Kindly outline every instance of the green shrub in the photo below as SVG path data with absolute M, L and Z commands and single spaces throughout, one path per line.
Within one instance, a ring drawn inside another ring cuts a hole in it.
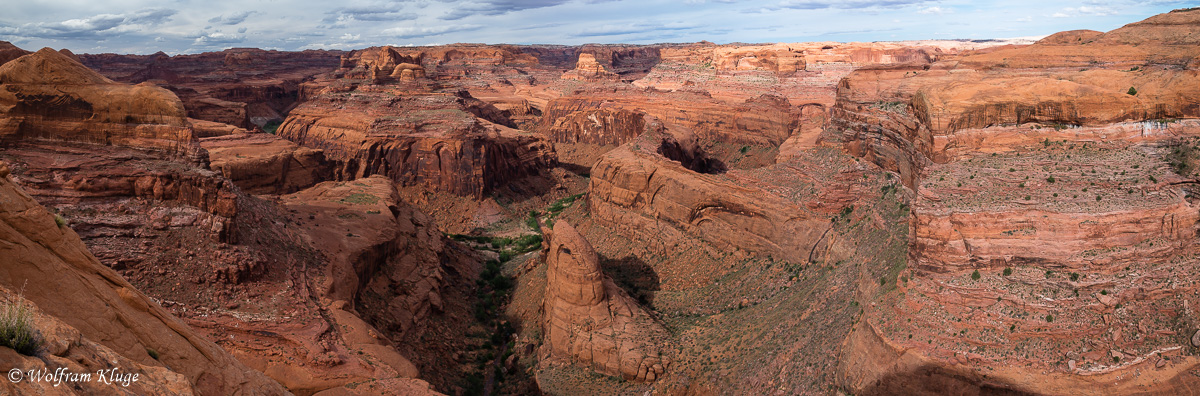
M 55 214 L 55 221 L 58 227 L 61 228 L 65 226 L 66 222 L 64 218 L 60 215 L 59 214 Z
M 1005 268 L 1003 271 L 1003 275 L 1006 276 L 1010 276 L 1013 272 L 1012 268 Z
M 159 360 L 160 356 L 158 352 L 155 350 L 151 348 L 146 348 L 146 351 L 149 356 L 156 360 Z
M 275 134 L 277 130 L 282 123 L 278 121 L 271 121 L 264 125 L 263 128 L 264 132 L 271 134 Z
M 1128 91 L 1127 92 L 1128 95 L 1134 96 L 1138 94 L 1138 92 L 1135 87 L 1130 87 Z
M 971 274 L 971 278 L 974 280 L 979 280 L 981 277 L 980 271 L 976 270 Z
M 23 355 L 34 356 L 40 351 L 43 341 L 39 332 L 33 328 L 31 308 L 25 304 L 24 296 L 18 295 L 15 301 L 7 302 L 0 306 L 0 346 L 8 347 Z
M 1195 168 L 1194 163 L 1200 155 L 1193 146 L 1180 142 L 1173 145 L 1170 152 L 1166 155 L 1166 159 L 1175 173 L 1184 176 L 1189 176 L 1194 172 Z
M 1053 315 L 1047 315 L 1045 318 L 1046 322 L 1051 323 L 1049 322 L 1053 322 L 1054 318 Z
M 526 225 L 535 231 L 540 232 L 540 229 L 538 221 L 538 216 L 540 216 L 540 213 L 536 211 L 530 211 L 528 216 L 526 220 Z

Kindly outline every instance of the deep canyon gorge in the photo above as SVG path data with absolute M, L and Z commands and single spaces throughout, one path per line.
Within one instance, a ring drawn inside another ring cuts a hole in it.
M 1190 395 L 1200 390 L 1200 9 L 1180 9 L 1105 32 L 1072 29 L 1034 41 L 942 40 L 859 43 L 501 45 L 379 46 L 353 50 L 280 51 L 245 48 L 181 55 L 77 54 L 65 49 L 21 48 L 0 40 L 0 304 L 23 307 L 37 344 L 28 350 L 0 344 L 0 369 L 87 372 L 115 368 L 140 377 L 126 388 L 94 382 L 0 381 L 0 394 L 399 395 L 729 395 Z

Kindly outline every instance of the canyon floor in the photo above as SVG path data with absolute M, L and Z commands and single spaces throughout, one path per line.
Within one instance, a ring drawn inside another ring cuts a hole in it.
M 117 369 L 141 376 L 133 386 L 0 381 L 3 394 L 494 395 L 793 395 L 1025 395 L 1200 395 L 1200 9 L 1164 13 L 1109 32 L 1068 30 L 1031 43 L 989 40 L 852 43 L 593 45 L 454 45 L 295 52 L 237 49 L 190 55 L 79 54 L 48 48 L 30 51 L 0 41 L 0 314 L 23 314 L 32 340 L 18 346 L 0 320 L 0 369 L 86 371 Z

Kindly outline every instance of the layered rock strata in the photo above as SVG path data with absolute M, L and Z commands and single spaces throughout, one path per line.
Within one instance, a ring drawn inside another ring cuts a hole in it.
M 56 222 L 56 217 L 10 180 L 8 166 L 0 164 L 0 239 L 11 242 L 0 253 L 6 265 L 0 275 L 0 285 L 10 293 L 17 292 L 37 307 L 34 324 L 48 341 L 46 362 L 18 356 L 11 350 L 0 347 L 0 354 L 7 354 L 14 367 L 34 369 L 53 364 L 82 369 L 117 367 L 126 372 L 145 374 L 145 382 L 133 388 L 149 392 L 174 392 L 204 394 L 227 394 L 241 392 L 261 394 L 287 394 L 284 388 L 260 373 L 249 369 L 222 349 L 194 331 L 93 256 L 74 231 Z M 19 384 L 7 384 L 5 388 L 19 392 L 36 392 L 44 384 L 29 381 Z M 112 391 L 116 388 L 98 388 L 99 383 L 89 383 L 82 390 Z
M 720 174 L 706 173 L 712 166 L 692 137 L 680 128 L 664 130 L 661 123 L 652 120 L 647 127 L 648 132 L 637 139 L 605 154 L 592 168 L 589 199 L 589 208 L 592 216 L 607 223 L 624 225 L 630 232 L 659 241 L 669 247 L 674 239 L 699 238 L 722 250 L 740 250 L 763 256 L 786 257 L 808 257 L 829 226 L 828 216 L 853 203 L 861 168 L 843 158 L 825 163 L 818 159 L 831 160 L 839 157 L 822 154 L 820 150 L 809 153 L 806 162 L 792 162 L 749 171 L 733 170 Z M 787 189 L 773 187 L 787 185 Z
M 333 164 L 325 159 L 323 151 L 300 146 L 292 142 L 274 135 L 263 133 L 236 133 L 228 135 L 204 138 L 200 139 L 200 146 L 208 151 L 211 169 L 220 173 L 244 191 L 253 194 L 286 194 L 310 187 L 322 181 L 333 179 Z
M 639 381 L 654 381 L 669 369 L 671 359 L 663 354 L 663 343 L 666 338 L 666 331 L 630 297 L 601 272 L 598 256 L 586 239 L 567 223 L 560 220 L 551 229 L 544 228 L 547 242 L 544 253 L 547 266 L 547 287 L 542 307 L 544 320 L 541 325 L 550 356 L 570 359 L 601 373 Z
M 184 154 L 195 139 L 189 126 L 182 103 L 170 91 L 148 84 L 133 86 L 116 83 L 87 68 L 72 58 L 47 47 L 37 52 L 8 62 L 0 67 L 0 111 L 0 141 L 8 142 L 29 139 L 82 142 L 107 145 L 148 148 Z
M 848 340 L 839 375 L 852 392 L 866 394 L 935 394 L 948 389 L 1039 394 L 1173 394 L 1194 392 L 1200 385 L 1192 373 L 1200 362 L 1188 349 L 1197 324 L 1191 313 L 1197 303 L 1195 269 L 1197 214 L 1190 191 L 1195 180 L 1192 134 L 1197 134 L 1194 107 L 1200 96 L 1195 87 L 1170 82 L 1195 77 L 1188 63 L 1196 48 L 1188 45 L 1200 23 L 1200 10 L 1179 10 L 1108 32 L 1062 32 L 1029 46 L 973 54 L 951 61 L 858 70 L 842 82 L 833 116 L 851 151 L 900 174 L 914 191 L 908 264 L 896 287 L 902 292 L 880 298 Z
M 79 57 L 83 64 L 116 81 L 135 84 L 150 81 L 160 84 L 174 92 L 182 99 L 189 117 L 228 124 L 248 129 L 282 121 L 300 98 L 300 85 L 318 74 L 329 72 L 337 67 L 342 51 L 314 51 L 286 52 L 245 48 L 235 48 L 222 51 L 188 55 L 169 56 L 161 52 L 150 55 L 85 54 Z
M 535 174 L 555 161 L 553 150 L 540 136 L 515 130 L 483 118 L 504 122 L 494 108 L 461 92 L 411 92 L 396 86 L 369 85 L 343 91 L 332 89 L 296 108 L 279 130 L 279 135 L 303 146 L 322 149 L 327 159 L 337 162 L 335 173 L 338 178 L 350 179 L 378 174 L 387 176 L 402 186 L 418 186 L 459 195 L 480 197 L 508 181 Z

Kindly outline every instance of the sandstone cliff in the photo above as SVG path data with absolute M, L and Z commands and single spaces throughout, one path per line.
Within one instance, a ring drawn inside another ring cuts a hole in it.
M 670 365 L 670 357 L 662 355 L 667 331 L 650 316 L 631 298 L 601 272 L 597 255 L 587 240 L 565 222 L 559 220 L 551 229 L 544 229 L 548 242 L 543 253 L 547 264 L 547 286 L 543 308 L 544 321 L 541 325 L 550 355 L 571 359 L 602 373 L 639 381 L 653 381 L 664 374 Z
M 164 387 L 172 387 L 170 370 L 181 374 L 189 384 L 181 390 L 204 394 L 228 394 L 242 392 L 261 394 L 285 394 L 284 389 L 260 373 L 247 368 L 219 347 L 198 334 L 138 290 L 113 270 L 99 263 L 70 228 L 56 225 L 56 218 L 8 179 L 8 166 L 2 166 L 0 181 L 0 233 L 10 246 L 0 251 L 6 266 L 0 277 L 0 285 L 10 291 L 24 290 L 24 297 L 35 304 L 41 313 L 52 318 L 40 323 L 51 325 L 45 331 L 51 343 L 48 352 L 57 359 L 81 353 L 71 342 L 73 332 L 88 340 L 82 347 L 98 351 L 122 362 L 122 367 L 147 372 L 151 379 L 162 378 Z M 88 358 L 76 364 L 89 368 L 98 364 Z M 22 366 L 34 367 L 38 364 L 22 358 L 16 360 Z
M 0 66 L 0 86 L 4 87 L 0 97 L 0 139 L 7 141 L 30 139 L 65 141 L 140 147 L 185 153 L 195 139 L 190 129 L 182 103 L 170 91 L 147 84 L 132 86 L 116 83 L 88 69 L 77 61 L 59 52 L 45 48 L 33 54 L 23 56 Z
M 853 202 L 854 181 L 858 168 L 842 159 L 825 163 L 811 161 L 812 167 L 804 170 L 794 165 L 778 165 L 754 171 L 733 171 L 713 174 L 711 162 L 696 145 L 695 138 L 679 127 L 664 128 L 656 119 L 647 124 L 647 132 L 635 140 L 607 153 L 593 166 L 589 198 L 591 214 L 604 222 L 629 226 L 629 232 L 648 238 L 675 240 L 694 237 L 704 240 L 723 250 L 738 250 L 764 256 L 785 257 L 807 257 L 828 228 L 828 214 L 835 213 Z M 786 179 L 789 192 L 767 189 Z M 816 180 L 825 180 L 826 184 L 817 184 Z
M 1198 219 L 1190 190 L 1195 177 L 1186 158 L 1197 130 L 1195 104 L 1200 96 L 1193 85 L 1174 83 L 1196 78 L 1187 64 L 1197 51 L 1189 43 L 1200 26 L 1200 10 L 1180 10 L 1109 32 L 1075 31 L 1056 34 L 1031 45 L 944 58 L 931 63 L 867 68 L 854 72 L 839 84 L 837 103 L 832 114 L 849 151 L 899 173 L 913 192 L 907 264 L 895 293 L 877 298 L 847 340 L 838 380 L 856 394 L 940 394 L 949 389 L 1040 394 L 1173 394 L 1194 392 L 1197 361 L 1188 344 L 1197 324 L 1190 316 L 1195 302 L 1194 255 Z
M 563 78 L 570 79 L 578 79 L 582 80 L 593 79 L 601 79 L 614 76 L 614 74 L 604 68 L 604 66 L 597 62 L 595 56 L 589 53 L 580 53 L 578 61 L 574 69 L 563 74 Z
M 171 56 L 161 53 L 149 55 L 87 54 L 79 56 L 83 64 L 116 81 L 136 84 L 148 81 L 153 81 L 176 93 L 183 101 L 189 117 L 250 128 L 281 122 L 300 98 L 300 84 L 311 79 L 317 74 L 329 72 L 337 67 L 342 51 L 313 51 L 288 52 L 243 48 L 235 48 L 217 52 Z
M 332 178 L 333 168 L 332 164 L 326 160 L 322 151 L 301 146 L 277 136 L 264 133 L 237 133 L 228 135 L 204 138 L 200 139 L 200 146 L 208 151 L 211 169 L 220 173 L 244 191 L 255 194 L 283 194 L 295 192 Z
M 303 146 L 322 149 L 326 158 L 336 162 L 336 177 L 350 179 L 378 174 L 385 175 L 403 186 L 418 186 L 460 195 L 479 197 L 508 181 L 535 174 L 555 161 L 552 148 L 537 135 L 522 132 L 479 118 L 491 115 L 493 108 L 463 93 L 435 92 L 405 92 L 396 87 L 374 86 L 356 91 L 342 93 L 330 91 L 297 107 L 279 130 L 279 135 Z

